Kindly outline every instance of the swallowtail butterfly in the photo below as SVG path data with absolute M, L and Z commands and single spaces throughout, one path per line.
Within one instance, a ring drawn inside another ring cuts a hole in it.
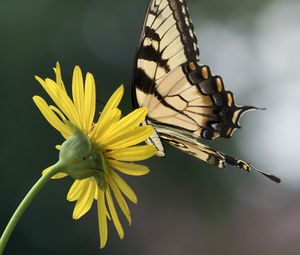
M 220 168 L 225 168 L 226 164 L 232 165 L 249 172 L 254 169 L 275 182 L 280 182 L 279 178 L 254 168 L 251 164 L 210 148 L 202 143 L 200 139 L 230 138 L 235 130 L 240 127 L 239 122 L 241 115 L 247 111 L 259 108 L 248 106 L 237 106 L 234 100 L 233 93 L 225 90 L 221 76 L 213 76 L 208 66 L 199 64 L 200 57 L 196 38 L 187 5 L 185 0 L 151 0 L 147 10 L 135 58 L 132 90 L 134 107 L 148 107 L 148 113 L 145 124 L 151 124 L 155 129 L 155 133 L 147 142 L 155 145 L 158 151 L 157 155 L 161 157 L 165 155 L 161 140 L 165 140 L 180 150 Z

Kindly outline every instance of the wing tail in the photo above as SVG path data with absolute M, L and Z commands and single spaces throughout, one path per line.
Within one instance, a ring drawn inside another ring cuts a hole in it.
M 280 178 L 277 177 L 271 174 L 264 171 L 258 169 L 249 163 L 242 160 L 237 159 L 219 152 L 224 158 L 225 162 L 230 165 L 240 168 L 248 172 L 252 171 L 250 170 L 254 170 L 256 171 L 273 181 L 277 183 L 279 183 L 281 182 Z
M 214 165 L 220 168 L 224 168 L 228 165 L 231 165 L 241 169 L 247 172 L 249 172 L 253 170 L 258 172 L 274 182 L 279 183 L 282 181 L 279 178 L 273 175 L 266 172 L 260 170 L 254 167 L 249 163 L 245 161 L 229 156 L 223 153 L 213 149 L 201 143 L 200 143 L 198 139 L 186 133 L 183 133 L 182 131 L 170 128 L 166 128 L 162 126 L 156 125 L 155 128 L 161 138 L 165 140 L 178 149 L 187 153 L 212 165 Z

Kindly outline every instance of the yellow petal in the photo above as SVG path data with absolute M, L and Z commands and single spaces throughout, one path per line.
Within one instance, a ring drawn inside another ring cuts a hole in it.
M 64 173 L 58 173 L 51 178 L 52 179 L 61 179 L 69 175 L 66 174 Z
M 117 231 L 121 240 L 122 239 L 124 238 L 124 231 L 120 222 L 112 199 L 110 190 L 109 186 L 108 186 L 105 192 L 108 205 L 113 222 Z
M 102 142 L 104 143 L 110 140 L 117 135 L 121 135 L 124 133 L 134 129 L 141 124 L 141 123 L 145 118 L 148 112 L 147 108 L 143 107 L 138 109 L 137 109 L 132 112 L 126 116 L 124 117 L 114 125 L 111 125 L 106 134 L 103 138 Z
M 122 161 L 139 161 L 147 159 L 155 155 L 157 151 L 155 147 L 152 145 L 139 145 L 141 146 L 136 146 L 114 150 L 106 153 L 105 155 L 107 158 L 111 158 L 116 159 Z
M 87 73 L 85 83 L 85 88 L 84 111 L 83 113 L 84 117 L 84 121 L 86 124 L 86 130 L 85 128 L 86 133 L 90 130 L 88 130 L 92 125 L 95 113 L 96 101 L 96 94 L 95 83 L 93 75 L 91 73 Z
M 153 134 L 154 130 L 152 126 L 147 125 L 147 126 L 138 127 L 133 130 L 132 130 L 122 133 L 122 135 L 118 135 L 105 144 L 102 146 L 112 150 L 116 149 L 123 148 L 138 144 L 144 141 L 150 137 Z
M 117 160 L 108 159 L 108 163 L 114 168 L 125 174 L 135 176 L 139 176 L 147 174 L 150 171 L 148 167 L 143 165 L 136 164 L 130 163 L 121 162 Z
M 43 80 L 37 76 L 36 77 L 36 78 L 48 94 L 58 107 L 68 119 L 78 127 L 80 127 L 79 116 L 77 111 L 73 103 L 65 91 L 52 80 L 50 79 Z
M 95 196 L 94 199 L 97 200 L 99 195 L 98 192 L 102 191 L 100 190 L 102 189 L 97 188 L 95 192 Z M 106 214 L 106 216 L 110 221 L 111 219 L 110 215 L 107 209 L 106 208 L 105 206 Z
M 73 219 L 78 219 L 82 217 L 83 215 L 89 211 L 92 205 L 94 197 L 94 189 L 96 188 L 96 184 L 93 182 L 89 180 L 88 180 L 84 188 L 83 188 L 80 196 L 76 203 L 75 207 L 73 211 Z
M 105 201 L 104 192 L 99 189 L 98 190 L 97 206 L 98 212 L 98 221 L 100 236 L 100 248 L 101 248 L 105 247 L 107 240 L 108 234 L 107 221 L 106 217 L 107 211 L 105 204 Z
M 97 188 L 94 193 L 94 199 L 97 200 L 98 198 L 98 192 L 99 188 Z
M 100 122 L 105 121 L 105 119 L 109 117 L 111 110 L 117 107 L 119 104 L 121 100 L 124 93 L 124 87 L 122 84 L 113 94 L 108 101 L 103 110 L 100 118 Z
M 111 187 L 116 199 L 117 203 L 119 204 L 120 208 L 128 221 L 129 225 L 131 225 L 131 217 L 129 209 L 127 204 L 118 187 L 115 183 L 112 177 L 108 177 L 108 182 L 110 186 Z
M 117 185 L 118 187 L 129 200 L 136 204 L 137 204 L 137 197 L 133 190 L 130 187 L 118 174 L 113 171 L 111 171 L 111 175 L 113 179 Z
M 75 180 L 70 189 L 69 190 L 68 194 L 67 195 L 67 200 L 70 201 L 74 201 L 78 200 L 82 191 L 83 184 L 85 184 L 85 181 L 84 180 L 80 181 L 81 180 Z
M 58 150 L 61 150 L 62 146 L 63 145 L 57 145 L 54 147 Z
M 79 118 L 81 126 L 78 127 L 82 129 L 83 130 L 85 130 L 85 123 L 83 120 L 83 116 L 84 98 L 85 100 L 84 92 L 83 79 L 81 70 L 79 66 L 76 66 L 74 69 L 73 73 L 72 84 L 72 92 L 74 104 L 76 108 L 79 115 Z
M 106 132 L 108 128 L 120 119 L 121 115 L 121 111 L 117 108 L 111 110 L 110 115 L 103 121 L 101 121 L 101 115 L 95 126 L 94 130 L 92 134 L 92 139 L 94 139 L 96 143 L 101 144 L 102 144 L 102 138 L 103 136 Z
M 56 107 L 52 105 L 49 106 L 51 110 L 57 114 L 61 119 L 61 120 L 65 121 L 66 119 L 66 118 L 60 110 Z
M 51 176 L 51 179 L 59 179 L 63 178 L 67 176 L 67 174 L 63 173 L 59 173 L 55 174 L 52 178 Z M 50 169 L 52 166 L 51 166 L 47 168 L 42 171 L 42 175 L 46 174 Z
M 71 132 L 69 128 L 63 123 L 51 109 L 45 101 L 44 99 L 38 96 L 34 96 L 33 99 L 33 100 L 43 115 L 50 124 L 63 135 L 64 138 L 68 138 L 71 134 Z
M 56 76 L 56 82 L 66 93 L 66 90 L 62 79 L 61 70 L 59 62 L 56 63 L 56 68 L 54 68 L 54 69 Z

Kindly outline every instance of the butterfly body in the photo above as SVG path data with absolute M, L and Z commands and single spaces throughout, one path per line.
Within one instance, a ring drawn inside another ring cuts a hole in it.
M 193 25 L 191 21 L 187 5 L 185 0 L 152 0 L 148 7 L 138 46 L 134 68 L 133 83 L 133 107 L 139 107 L 143 106 L 148 108 L 146 123 L 152 125 L 157 132 L 149 139 L 149 143 L 155 145 L 158 151 L 158 156 L 164 156 L 165 153 L 161 139 L 165 140 L 180 150 L 220 168 L 224 168 L 228 164 L 233 165 L 247 171 L 254 169 L 249 163 L 236 159 L 203 145 L 200 139 L 230 138 L 235 130 L 240 128 L 239 121 L 241 115 L 247 111 L 257 109 L 256 107 L 235 105 L 233 93 L 225 90 L 222 77 L 212 75 L 209 66 L 199 64 L 200 57 Z

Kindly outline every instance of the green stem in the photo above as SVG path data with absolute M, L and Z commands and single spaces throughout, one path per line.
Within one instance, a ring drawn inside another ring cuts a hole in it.
M 47 173 L 43 175 L 42 176 L 31 189 L 20 204 L 14 213 L 6 227 L 1 237 L 0 242 L 0 255 L 2 255 L 6 245 L 16 225 L 20 219 L 26 209 L 33 199 L 45 184 L 56 174 L 61 170 L 62 170 L 62 166 L 60 163 L 56 163 L 58 164 L 53 165 Z

